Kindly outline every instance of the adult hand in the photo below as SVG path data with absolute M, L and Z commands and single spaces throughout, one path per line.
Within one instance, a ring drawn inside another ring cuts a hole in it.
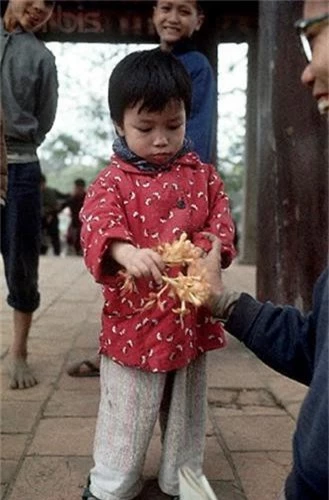
M 206 278 L 210 286 L 210 295 L 206 305 L 211 312 L 213 316 L 223 320 L 227 320 L 235 305 L 240 296 L 239 292 L 232 291 L 225 288 L 222 281 L 221 266 L 221 242 L 217 237 L 210 233 L 204 233 L 208 239 L 212 242 L 212 248 L 206 257 L 199 259 L 192 272 L 198 271 L 205 270 L 206 274 Z
M 219 238 L 212 234 L 207 232 L 201 233 L 212 243 L 212 247 L 208 254 L 198 260 L 190 271 L 190 273 L 196 274 L 202 271 L 206 273 L 206 278 L 210 286 L 211 293 L 209 300 L 212 304 L 213 299 L 219 296 L 223 288 L 221 269 L 221 243 Z
M 165 265 L 160 255 L 156 252 L 148 248 L 139 249 L 128 243 L 122 242 L 114 242 L 110 249 L 112 257 L 115 260 L 125 268 L 129 274 L 137 278 L 151 276 L 158 285 L 161 285 L 162 281 L 162 277 L 161 273 L 164 269 Z

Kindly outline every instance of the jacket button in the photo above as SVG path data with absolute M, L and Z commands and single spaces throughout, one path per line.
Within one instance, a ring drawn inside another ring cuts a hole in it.
M 186 205 L 185 206 L 185 201 L 182 199 L 178 199 L 176 204 L 177 208 L 182 209 L 184 209 Z

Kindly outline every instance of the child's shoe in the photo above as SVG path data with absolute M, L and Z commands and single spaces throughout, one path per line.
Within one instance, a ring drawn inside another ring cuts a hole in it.
M 93 496 L 89 489 L 90 483 L 90 478 L 88 475 L 87 484 L 87 485 L 84 490 L 82 496 L 82 500 L 100 500 L 96 498 L 98 497 Z
M 82 500 L 100 500 L 96 498 L 98 497 L 93 496 L 89 489 L 90 481 L 88 476 L 88 480 L 87 485 L 82 495 Z M 132 500 L 143 500 L 141 495 L 139 495 Z M 174 497 L 173 498 L 177 499 L 180 497 Z
M 86 487 L 82 495 L 82 500 L 100 500 L 96 498 L 98 497 L 93 496 L 88 487 Z

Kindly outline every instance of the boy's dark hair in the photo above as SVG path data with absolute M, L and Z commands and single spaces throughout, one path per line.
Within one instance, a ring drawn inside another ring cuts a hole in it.
M 200 0 L 196 0 L 195 2 L 197 10 L 199 14 L 204 14 L 204 11 L 202 7 L 201 2 Z M 154 5 L 155 7 L 158 3 L 158 1 L 156 0 L 154 1 Z
M 120 61 L 114 69 L 109 80 L 108 102 L 112 120 L 118 124 L 122 125 L 125 109 L 134 107 L 137 103 L 141 102 L 140 111 L 144 109 L 151 112 L 158 111 L 162 111 L 171 99 L 179 101 L 183 101 L 187 118 L 189 114 L 191 106 L 192 92 L 190 77 L 182 63 L 173 55 L 168 52 L 164 52 L 158 49 L 133 52 Z

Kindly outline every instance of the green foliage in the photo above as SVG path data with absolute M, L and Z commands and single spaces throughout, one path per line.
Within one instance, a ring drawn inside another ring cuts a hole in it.
M 47 177 L 47 185 L 55 188 L 64 193 L 68 193 L 72 191 L 73 187 L 73 183 L 76 178 L 84 178 L 88 186 L 92 182 L 98 173 L 105 165 L 104 165 L 98 169 L 90 168 L 77 167 L 66 169 L 65 168 L 61 170 L 60 177 L 54 170 L 50 169 L 51 170 L 43 169 Z
M 61 133 L 59 136 L 49 142 L 41 157 L 41 163 L 42 169 L 47 177 L 48 185 L 56 188 L 63 192 L 67 192 L 71 191 L 74 179 L 78 177 L 84 178 L 88 184 L 92 181 L 100 170 L 106 165 L 107 161 L 101 157 L 90 157 L 85 150 L 83 142 L 76 138 L 66 133 Z

